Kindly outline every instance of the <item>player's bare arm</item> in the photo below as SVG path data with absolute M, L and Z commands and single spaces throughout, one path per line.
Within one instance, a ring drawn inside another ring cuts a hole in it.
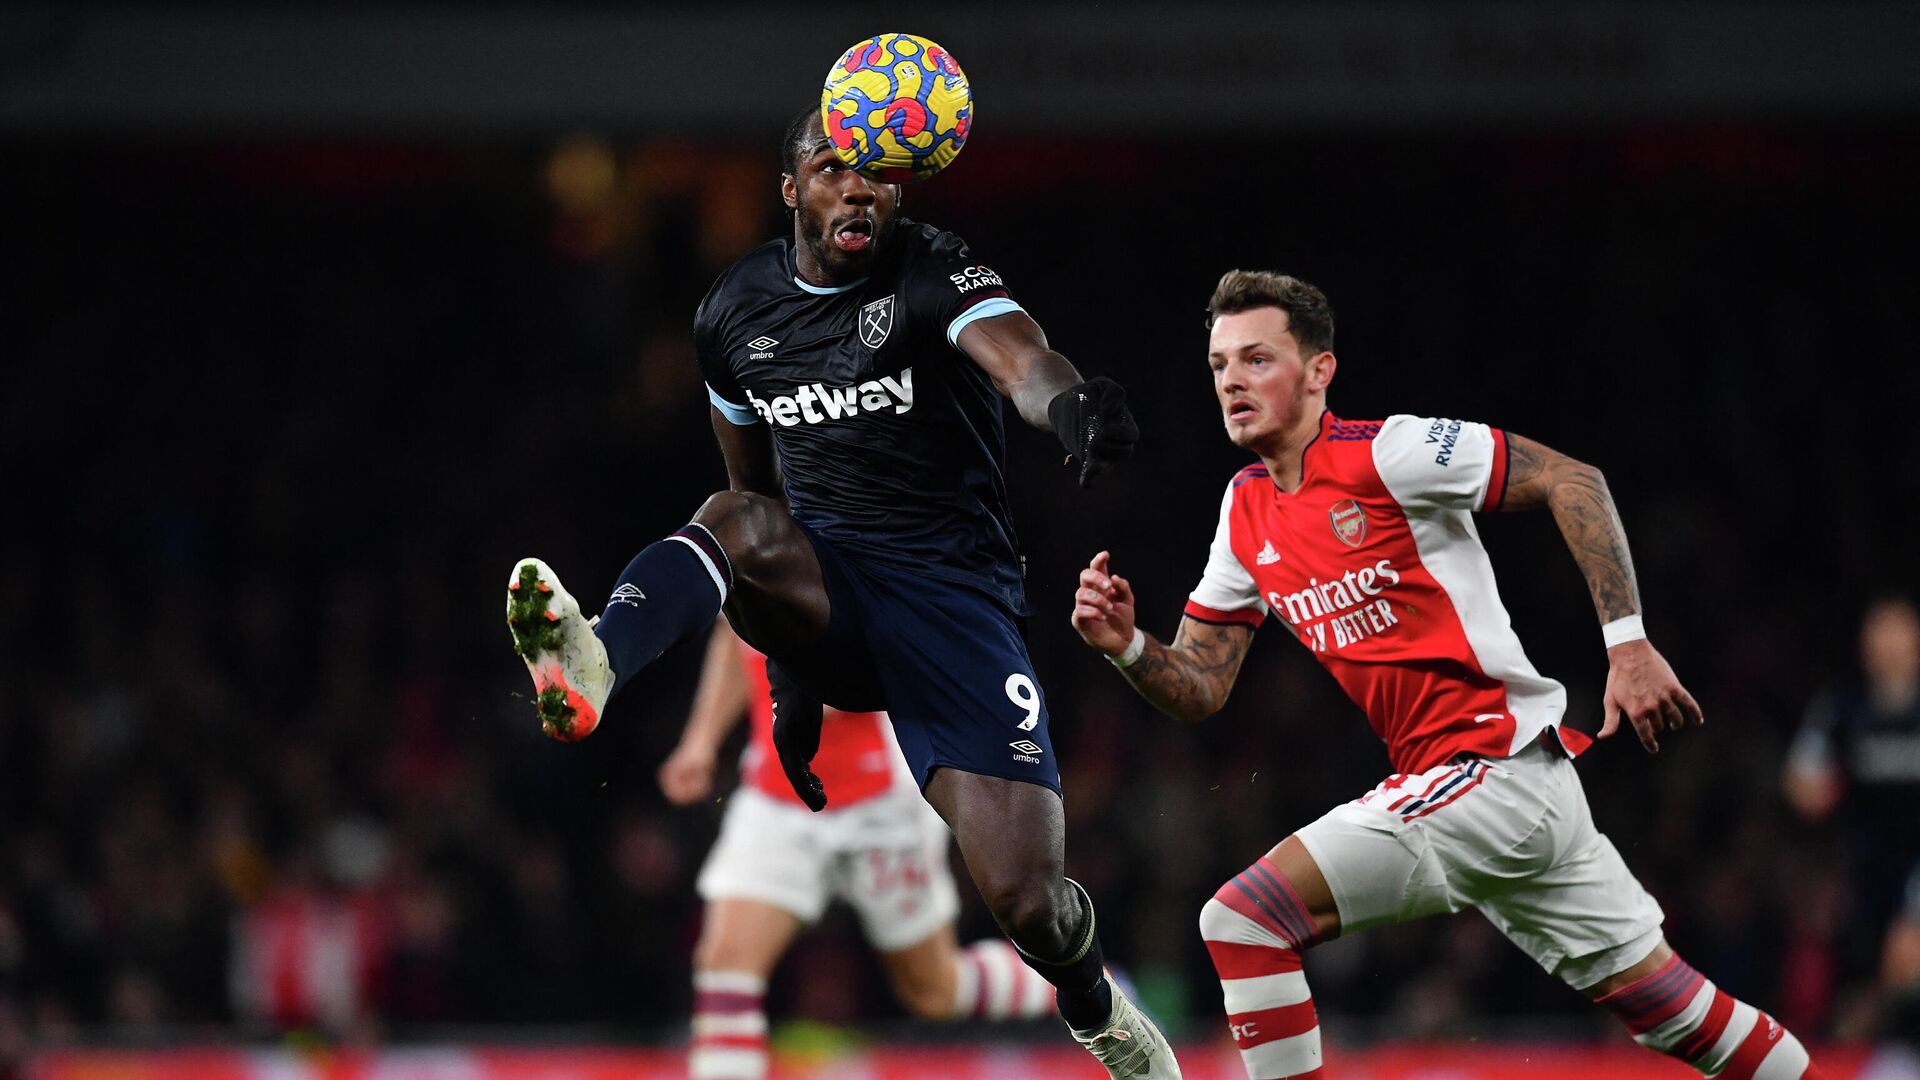
M 1253 636 L 1252 627 L 1216 625 L 1184 616 L 1171 646 L 1137 629 L 1133 593 L 1125 577 L 1109 573 L 1110 553 L 1101 551 L 1081 573 L 1072 623 L 1088 645 L 1111 657 L 1124 657 L 1138 632 L 1143 642 L 1139 655 L 1119 668 L 1123 675 L 1144 698 L 1169 715 L 1190 723 L 1202 720 L 1217 712 L 1227 700 Z
M 1024 422 L 1043 431 L 1052 429 L 1047 407 L 1054 397 L 1082 381 L 1080 374 L 1066 357 L 1050 348 L 1043 329 L 1027 313 L 1017 311 L 973 322 L 961 331 L 956 342 L 965 354 L 992 377 L 998 390 L 1014 404 Z
M 1633 564 L 1622 525 L 1603 474 L 1598 469 L 1524 437 L 1508 433 L 1509 457 L 1507 491 L 1501 509 L 1517 511 L 1550 508 L 1587 582 L 1600 620 L 1603 624 L 1641 613 L 1641 605 Z
M 710 422 L 722 452 L 728 477 L 729 488 L 734 491 L 757 494 L 784 501 L 784 492 L 770 432 L 765 424 L 737 425 L 730 422 L 718 410 L 710 405 Z
M 1050 348 L 1042 328 L 1026 313 L 1017 311 L 973 322 L 961 331 L 955 343 L 994 380 L 997 389 L 1013 403 L 1025 422 L 1039 429 L 1055 431 L 1072 457 L 1081 464 L 1080 480 L 1083 487 L 1110 464 L 1130 457 L 1139 432 L 1124 400 L 1124 390 L 1111 379 L 1100 377 L 1084 381 L 1068 359 Z
M 748 709 L 749 686 L 739 657 L 739 641 L 724 619 L 719 619 L 710 636 L 702 670 L 687 722 L 677 746 L 659 767 L 658 778 L 663 794 L 673 803 L 684 807 L 711 795 L 719 748 Z
M 1508 433 L 1509 460 L 1507 490 L 1500 509 L 1516 511 L 1549 507 L 1587 584 L 1601 624 L 1610 625 L 1641 614 L 1639 591 L 1624 528 L 1601 470 L 1526 438 Z M 1644 636 L 1611 645 L 1601 738 L 1613 736 L 1624 712 L 1648 753 L 1659 752 L 1657 732 L 1705 722 L 1699 706 Z

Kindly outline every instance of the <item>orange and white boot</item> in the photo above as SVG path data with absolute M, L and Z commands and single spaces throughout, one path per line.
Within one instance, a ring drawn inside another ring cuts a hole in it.
M 576 600 L 563 588 L 551 568 L 539 559 L 525 558 L 516 563 L 508 584 L 506 615 L 515 650 L 526 664 L 534 680 L 536 710 L 546 735 L 564 741 L 578 741 L 594 731 L 615 681 L 605 647 L 593 631 L 593 622 L 583 615 Z

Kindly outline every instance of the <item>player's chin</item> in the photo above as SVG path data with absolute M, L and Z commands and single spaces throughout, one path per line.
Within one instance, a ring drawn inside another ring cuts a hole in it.
M 870 269 L 875 261 L 878 244 L 870 242 L 862 247 L 850 250 L 838 243 L 830 241 L 828 248 L 830 255 L 830 264 L 840 276 L 859 275 Z

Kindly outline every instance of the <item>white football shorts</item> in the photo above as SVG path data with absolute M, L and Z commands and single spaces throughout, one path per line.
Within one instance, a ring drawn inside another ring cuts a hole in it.
M 1664 913 L 1626 866 L 1612 843 L 1596 829 L 1575 766 L 1545 737 L 1510 759 L 1473 758 L 1413 775 L 1392 777 L 1359 799 L 1335 808 L 1297 833 L 1330 885 L 1344 933 L 1474 907 L 1545 969 L 1580 990 L 1641 961 L 1659 942 Z
M 951 838 L 947 826 L 908 781 L 881 796 L 816 814 L 800 804 L 777 800 L 745 784 L 729 798 L 719 835 L 696 882 L 699 895 L 707 901 L 725 898 L 758 900 L 786 910 L 807 924 L 816 921 L 833 898 L 846 901 L 856 912 L 868 940 L 877 950 L 893 951 L 917 944 L 957 916 L 959 903 L 948 855 Z

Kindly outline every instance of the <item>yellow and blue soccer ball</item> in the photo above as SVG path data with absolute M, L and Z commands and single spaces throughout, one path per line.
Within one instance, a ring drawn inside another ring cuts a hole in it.
M 973 107 L 969 84 L 959 65 L 945 49 L 929 39 L 911 34 L 887 33 L 865 39 L 848 49 L 830 69 L 822 93 L 822 121 L 839 157 L 851 167 L 876 180 L 893 183 L 928 179 L 951 163 L 963 147 L 973 122 Z

